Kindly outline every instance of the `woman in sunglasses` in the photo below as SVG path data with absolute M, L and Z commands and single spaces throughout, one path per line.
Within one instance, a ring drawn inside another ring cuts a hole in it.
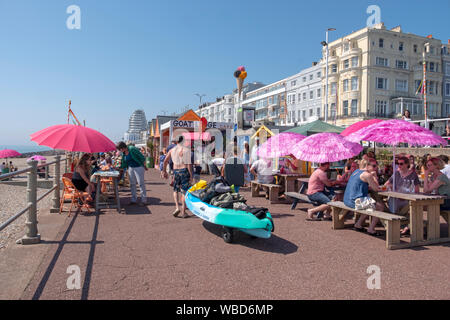
M 398 169 L 386 183 L 385 186 L 391 189 L 393 187 L 394 175 L 395 177 L 395 190 L 393 191 L 399 192 L 418 193 L 420 186 L 420 181 L 418 176 L 416 172 L 410 170 L 409 165 L 409 160 L 406 156 L 402 156 L 398 158 Z M 401 215 L 407 215 L 409 211 L 409 201 L 390 197 L 388 201 L 388 204 L 390 212 Z M 400 230 L 402 235 L 408 234 L 409 230 L 408 226 L 406 226 Z

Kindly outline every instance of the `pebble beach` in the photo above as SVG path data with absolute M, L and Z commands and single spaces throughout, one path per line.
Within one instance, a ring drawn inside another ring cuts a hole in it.
M 0 183 L 0 224 L 1 224 L 20 211 L 27 205 L 27 199 L 26 186 L 17 186 Z M 2 231 L 0 231 L 0 252 L 7 247 L 11 245 L 15 245 L 15 241 L 25 235 L 25 223 L 27 213 L 25 213 Z M 39 211 L 46 210 L 52 206 L 52 193 L 38 203 L 38 220 L 39 218 Z M 7 159 L 13 162 L 14 166 L 21 170 L 27 168 L 26 158 Z M 27 180 L 27 174 L 21 174 L 20 176 L 12 178 L 14 180 Z M 49 190 L 48 189 L 38 188 L 37 196 L 39 197 Z M 47 156 L 47 162 L 51 162 L 54 161 L 55 156 Z M 53 176 L 54 166 L 50 166 L 50 176 Z M 63 166 L 63 162 L 60 164 Z

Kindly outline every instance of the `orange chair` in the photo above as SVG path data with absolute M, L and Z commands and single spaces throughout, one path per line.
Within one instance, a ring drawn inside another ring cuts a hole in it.
M 87 209 L 88 213 L 90 213 L 90 207 L 87 203 L 86 199 L 91 198 L 87 192 L 82 192 L 76 189 L 71 180 L 67 177 L 63 177 L 62 179 L 64 187 L 63 192 L 60 203 L 60 215 L 63 209 L 65 199 L 66 200 L 71 200 L 71 204 L 68 215 L 70 218 L 71 211 L 74 205 L 74 203 L 77 208 L 77 212 L 83 208 Z M 82 204 L 79 203 L 80 200 Z

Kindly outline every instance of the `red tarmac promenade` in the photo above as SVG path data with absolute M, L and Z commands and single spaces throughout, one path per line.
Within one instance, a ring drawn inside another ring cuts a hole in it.
M 268 206 L 274 218 L 275 232 L 270 239 L 252 239 L 247 235 L 236 232 L 235 243 L 227 244 L 222 240 L 219 227 L 208 223 L 194 216 L 187 219 L 175 218 L 171 215 L 174 209 L 172 191 L 166 179 L 161 181 L 158 170 L 149 170 L 146 174 L 147 191 L 150 203 L 148 207 L 128 206 L 131 197 L 127 188 L 121 189 L 121 199 L 125 215 L 113 210 L 103 210 L 101 214 L 65 216 L 63 224 L 55 238 L 49 238 L 39 224 L 43 241 L 39 246 L 47 249 L 22 295 L 21 299 L 213 299 L 450 299 L 450 245 L 446 244 L 399 250 L 386 250 L 384 238 L 376 238 L 347 229 L 331 231 L 331 222 L 305 222 L 306 212 L 299 210 L 291 211 L 289 204 L 270 205 L 264 198 L 251 198 L 250 192 L 242 192 L 251 205 Z M 67 289 L 68 269 L 71 265 L 79 266 L 81 273 L 81 289 Z M 368 289 L 367 281 L 370 276 L 366 269 L 372 265 L 378 266 L 381 271 L 380 289 Z M 441 219 L 441 229 L 445 232 L 445 227 Z

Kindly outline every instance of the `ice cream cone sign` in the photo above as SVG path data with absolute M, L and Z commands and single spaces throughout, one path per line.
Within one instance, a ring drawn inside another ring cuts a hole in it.
M 243 83 L 246 77 L 247 77 L 247 73 L 244 66 L 240 66 L 234 73 L 234 77 L 236 78 L 238 93 L 240 99 Z

